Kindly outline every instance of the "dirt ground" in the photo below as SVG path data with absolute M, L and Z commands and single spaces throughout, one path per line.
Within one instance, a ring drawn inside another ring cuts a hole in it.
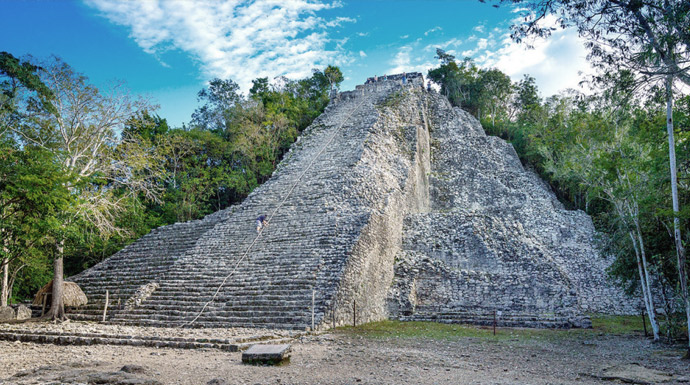
M 101 345 L 83 346 L 66 346 L 0 341 L 0 384 L 26 384 L 69 383 L 69 376 L 60 374 L 76 370 L 106 372 L 118 372 L 125 364 L 144 367 L 141 376 L 165 384 L 257 384 L 585 384 L 613 383 L 597 377 L 604 367 L 634 363 L 669 374 L 672 378 L 667 384 L 690 383 L 690 361 L 680 359 L 682 352 L 679 348 L 653 343 L 639 336 L 621 335 L 600 335 L 552 337 L 515 335 L 501 338 L 477 337 L 429 338 L 389 336 L 372 336 L 351 331 L 342 331 L 337 333 L 303 337 L 293 342 L 291 363 L 275 367 L 242 365 L 240 353 L 231 353 L 214 350 L 190 350 Z M 131 379 L 120 383 L 135 384 L 157 383 Z

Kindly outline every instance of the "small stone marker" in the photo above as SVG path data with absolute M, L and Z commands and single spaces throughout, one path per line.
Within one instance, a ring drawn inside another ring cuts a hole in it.
M 264 344 L 256 344 L 258 345 L 253 345 L 242 354 L 242 362 L 246 364 L 254 364 L 277 365 L 283 363 L 283 361 L 288 362 L 290 357 L 291 345 L 289 344 L 274 345 Z
M 0 307 L 0 321 L 6 321 L 15 320 L 15 311 L 11 307 L 5 306 L 7 307 Z
M 31 309 L 23 305 L 19 305 L 16 312 L 16 318 L 17 320 L 21 320 L 30 319 L 32 315 Z

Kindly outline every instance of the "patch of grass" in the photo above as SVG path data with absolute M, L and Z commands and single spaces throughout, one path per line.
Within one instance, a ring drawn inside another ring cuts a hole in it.
M 388 320 L 388 321 L 373 322 L 355 327 L 348 326 L 336 329 L 342 333 L 361 336 L 366 338 L 379 339 L 408 339 L 455 340 L 462 338 L 477 338 L 487 340 L 504 340 L 513 339 L 523 334 L 532 332 L 528 329 L 504 329 L 498 328 L 494 337 L 492 328 L 457 324 L 446 324 L 431 322 L 405 322 Z
M 600 315 L 591 315 L 593 330 L 598 332 L 602 332 L 608 334 L 644 334 L 644 329 L 641 316 L 622 316 Z M 651 333 L 651 328 L 648 322 L 647 324 L 648 333 Z
M 489 341 L 524 340 L 552 340 L 586 338 L 604 334 L 617 335 L 639 335 L 643 333 L 642 322 L 640 316 L 617 316 L 592 315 L 593 329 L 538 329 L 516 328 L 497 328 L 495 337 L 491 327 L 455 324 L 446 324 L 431 322 L 403 322 L 390 320 L 370 323 L 353 327 L 349 326 L 338 328 L 338 332 L 376 339 L 408 339 L 455 340 L 463 338 L 476 338 Z

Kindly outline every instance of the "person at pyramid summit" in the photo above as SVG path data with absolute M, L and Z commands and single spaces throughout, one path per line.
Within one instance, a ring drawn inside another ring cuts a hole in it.
M 258 217 L 257 216 L 256 222 L 257 230 L 257 234 L 261 233 L 262 229 L 263 229 L 268 225 L 267 216 L 263 214 Z

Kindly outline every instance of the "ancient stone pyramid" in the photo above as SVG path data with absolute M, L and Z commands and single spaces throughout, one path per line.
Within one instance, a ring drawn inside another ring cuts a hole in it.
M 244 202 L 199 220 L 160 227 L 99 264 L 72 278 L 89 296 L 90 305 L 72 317 L 97 318 L 102 311 L 106 289 L 110 298 L 108 322 L 159 326 L 308 328 L 350 324 L 355 315 L 358 323 L 389 318 L 482 322 L 488 313 L 498 310 L 507 324 L 546 326 L 583 326 L 582 316 L 585 312 L 632 313 L 632 303 L 607 281 L 604 270 L 608 264 L 593 244 L 594 229 L 589 218 L 582 212 L 564 210 L 546 185 L 522 167 L 512 147 L 498 138 L 487 137 L 475 119 L 457 108 L 452 108 L 444 97 L 424 90 L 421 74 L 408 74 L 404 83 L 398 74 L 341 93 L 299 138 L 269 181 L 255 190 Z M 254 223 L 258 215 L 275 213 L 258 240 Z

